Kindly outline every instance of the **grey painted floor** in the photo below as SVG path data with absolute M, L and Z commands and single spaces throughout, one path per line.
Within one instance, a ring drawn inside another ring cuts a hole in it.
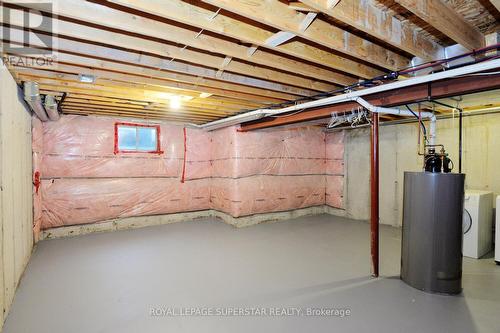
M 281 222 L 238 229 L 215 220 L 207 220 L 41 242 L 35 252 L 23 278 L 5 327 L 5 333 L 42 332 L 58 333 L 129 332 L 424 332 L 500 332 L 500 270 L 491 259 L 464 261 L 464 294 L 460 296 L 430 295 L 411 288 L 398 279 L 399 269 L 400 229 L 388 227 L 381 228 L 381 270 L 384 278 L 370 279 L 368 224 L 325 215 Z M 175 308 L 177 315 L 183 307 L 204 307 L 204 311 L 249 311 L 253 308 L 276 313 L 298 307 L 306 314 L 307 308 L 348 308 L 352 313 L 346 317 L 324 316 L 151 316 L 150 310 L 162 308 Z

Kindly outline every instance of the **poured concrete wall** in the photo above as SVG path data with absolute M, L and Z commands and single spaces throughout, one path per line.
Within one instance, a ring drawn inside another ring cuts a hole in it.
M 0 330 L 11 305 L 15 291 L 25 267 L 30 257 L 33 245 L 32 182 L 31 123 L 31 116 L 23 104 L 15 82 L 6 68 L 0 63 L 0 189 L 0 282 Z
M 417 155 L 417 141 L 418 129 L 416 123 L 382 126 L 380 130 L 380 195 L 381 199 L 380 208 L 381 223 L 400 226 L 402 219 L 402 200 L 404 171 L 420 171 L 422 167 L 422 158 Z M 500 194 L 500 114 L 491 114 L 464 118 L 463 172 L 466 173 L 466 188 L 493 191 L 496 195 Z M 345 147 L 346 179 L 345 191 L 346 201 L 345 205 L 347 217 L 365 220 L 369 218 L 369 208 L 370 136 L 368 128 L 347 131 L 345 135 Z M 458 119 L 438 120 L 437 142 L 444 144 L 458 172 Z

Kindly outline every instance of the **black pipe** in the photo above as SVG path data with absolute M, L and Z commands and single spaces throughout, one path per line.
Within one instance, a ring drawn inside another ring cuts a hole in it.
M 68 93 L 64 92 L 58 104 L 57 103 L 58 107 L 58 111 L 61 115 L 62 113 L 62 105 L 64 102 L 67 96 L 67 94 Z
M 334 90 L 323 92 L 313 95 L 300 97 L 294 100 L 279 103 L 267 106 L 269 109 L 280 108 L 299 103 L 328 97 L 344 93 L 355 90 L 357 88 L 375 86 L 380 82 L 397 80 L 400 74 L 406 74 L 423 69 L 419 66 L 415 68 L 411 67 L 397 71 L 392 71 L 370 79 L 366 79 L 348 86 L 344 86 Z M 472 64 L 494 59 L 498 58 L 500 56 L 491 56 L 480 59 L 476 59 L 470 62 L 463 64 L 459 64 L 445 68 L 448 70 L 466 66 Z M 454 60 L 469 56 L 473 53 L 469 52 L 464 54 L 458 55 L 448 59 L 442 59 L 438 61 L 433 61 L 428 64 L 434 63 L 433 67 L 441 64 L 445 64 Z M 485 53 L 493 49 L 500 49 L 500 44 L 496 44 L 491 46 L 474 51 L 474 55 Z M 429 92 L 428 100 L 430 100 L 431 95 L 430 86 L 430 82 L 428 86 Z M 257 110 L 259 109 L 250 109 L 245 111 L 245 112 Z M 432 71 L 435 73 L 446 69 L 440 69 L 442 70 Z
M 459 169 L 459 173 L 462 173 L 462 144 L 463 122 L 463 118 L 462 109 L 459 109 Z
M 428 138 L 427 137 L 427 134 L 426 127 L 424 123 L 418 115 L 407 105 L 405 105 L 408 110 L 417 118 L 423 130 L 424 135 L 424 139 Z M 424 143 L 425 145 L 425 142 Z
M 450 105 L 439 101 L 437 101 L 430 99 L 433 103 L 453 109 L 455 109 L 459 111 L 459 168 L 458 172 L 461 173 L 462 171 L 462 165 L 463 145 L 463 109 L 456 107 Z

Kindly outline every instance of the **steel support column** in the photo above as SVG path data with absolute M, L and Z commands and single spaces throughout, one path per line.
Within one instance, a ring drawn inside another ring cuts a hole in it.
M 370 220 L 371 248 L 372 276 L 377 277 L 379 276 L 379 113 L 372 113 L 371 136 L 371 169 L 370 167 L 371 175 L 371 216 Z

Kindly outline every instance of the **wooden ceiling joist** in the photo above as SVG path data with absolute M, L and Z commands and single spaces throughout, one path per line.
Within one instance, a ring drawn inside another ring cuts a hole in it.
M 333 8 L 329 8 L 325 0 L 299 0 L 304 4 L 317 10 L 339 21 L 355 28 L 408 53 L 426 60 L 433 60 L 444 56 L 443 47 L 432 41 L 424 38 L 419 34 L 415 33 L 413 28 L 408 22 L 402 21 L 384 11 L 376 6 L 376 0 L 342 0 Z
M 113 50 L 113 47 L 120 47 L 135 51 L 138 53 L 129 52 L 129 58 L 140 59 L 144 52 L 149 52 L 157 55 L 155 60 L 149 62 L 154 63 L 154 67 L 175 72 L 218 79 L 223 81 L 280 91 L 297 90 L 296 95 L 306 95 L 312 91 L 328 91 L 334 89 L 333 85 L 269 69 L 232 61 L 224 66 L 225 73 L 216 77 L 217 70 L 211 70 L 207 67 L 220 69 L 220 64 L 225 62 L 225 58 L 185 49 L 174 46 L 125 35 L 84 26 L 69 22 L 59 21 L 52 25 L 57 27 L 58 34 L 57 47 L 61 49 L 75 49 L 75 53 L 83 48 L 90 49 L 98 48 L 105 49 L 105 47 L 91 44 L 97 42 L 108 45 L 108 49 Z M 17 28 L 23 25 L 23 16 L 21 11 L 13 10 L 9 20 L 11 26 L 10 35 L 19 36 L 19 32 L 15 32 Z M 87 42 L 78 42 L 65 38 L 65 36 L 82 39 Z M 175 59 L 201 64 L 205 67 L 179 62 Z M 302 92 L 289 85 L 305 88 Z M 51 24 L 39 28 L 48 30 Z M 283 84 L 275 84 L 268 81 L 275 81 Z M 37 37 L 29 40 L 38 41 Z M 245 76 L 235 74 L 231 72 L 247 75 Z M 37 34 L 42 33 L 37 30 Z
M 87 22 L 107 28 L 120 30 L 127 33 L 136 34 L 162 39 L 214 53 L 221 54 L 252 63 L 323 80 L 342 85 L 348 85 L 356 82 L 353 77 L 295 60 L 273 54 L 259 49 L 252 55 L 248 55 L 247 47 L 226 40 L 195 32 L 191 30 L 182 28 L 124 12 L 118 11 L 102 5 L 76 0 L 66 0 L 57 4 L 57 10 L 60 15 L 81 21 Z M 21 4 L 26 8 L 41 10 L 39 5 L 44 0 L 36 0 Z M 4 0 L 3 3 L 16 3 L 12 0 Z M 65 22 L 59 20 L 59 24 Z
M 213 11 L 201 7 L 195 6 L 181 0 L 172 0 L 161 2 L 150 0 L 114 0 L 113 2 L 144 12 L 186 24 L 245 42 L 263 47 L 267 47 L 266 40 L 275 33 L 221 14 L 212 19 Z M 381 74 L 382 72 L 376 69 L 310 45 L 297 41 L 293 41 L 273 48 L 275 51 L 292 56 L 301 58 L 315 63 L 358 76 L 362 78 L 370 78 Z M 277 12 L 277 16 L 281 15 Z
M 74 63 L 80 65 L 85 62 L 84 66 L 94 67 L 138 74 L 139 71 L 143 70 L 142 67 L 147 67 L 148 76 L 154 76 L 149 73 L 155 71 L 159 74 L 155 75 L 164 79 L 186 83 L 191 83 L 201 87 L 191 87 L 191 90 L 203 92 L 209 92 L 218 95 L 216 90 L 211 91 L 203 90 L 202 86 L 217 88 L 226 90 L 271 97 L 279 99 L 294 99 L 298 96 L 311 95 L 315 93 L 313 91 L 296 88 L 268 82 L 266 83 L 262 82 L 261 88 L 255 88 L 256 83 L 255 79 L 247 78 L 246 82 L 252 83 L 252 86 L 247 86 L 218 80 L 218 79 L 207 78 L 162 70 L 163 64 L 167 62 L 162 59 L 150 56 L 137 54 L 125 51 L 98 46 L 89 47 L 87 44 L 63 39 L 59 39 L 58 44 L 59 52 L 54 53 L 58 62 Z M 10 40 L 20 43 L 23 39 L 23 34 L 21 30 L 13 29 L 8 29 L 11 33 Z M 90 57 L 95 57 L 128 63 L 129 65 L 107 61 L 102 62 Z M 216 72 L 208 69 L 204 69 L 205 75 L 216 77 Z M 40 46 L 33 35 L 33 42 L 29 45 L 34 46 Z M 131 66 L 138 66 L 132 73 Z M 70 52 L 80 54 L 80 56 L 69 54 Z M 116 69 L 125 66 L 124 70 Z M 79 61 L 78 63 L 72 61 Z M 184 65 L 188 67 L 191 65 Z
M 276 103 L 285 100 L 293 100 L 296 96 L 257 89 L 252 95 L 246 87 L 235 87 L 238 91 L 224 83 L 219 82 L 217 88 L 207 86 L 204 78 L 182 78 L 193 80 L 189 83 L 174 81 L 176 77 L 178 80 L 180 75 L 157 70 L 90 58 L 62 53 L 56 53 L 59 61 L 61 61 L 61 69 L 68 67 L 63 65 L 80 67 L 80 73 L 86 74 L 99 73 L 99 77 L 111 80 L 123 80 L 128 77 L 134 82 L 161 86 L 175 89 L 179 94 L 194 95 L 198 95 L 205 92 L 221 96 L 250 101 L 258 103 Z M 31 68 L 47 69 L 47 66 L 40 66 L 35 64 Z M 54 70 L 58 69 L 59 63 L 55 63 Z M 198 85 L 205 83 L 205 86 Z M 114 75 L 112 71 L 116 71 Z
M 24 61 L 38 57 L 7 48 L 7 66 L 17 82 L 38 81 L 42 94 L 53 94 L 59 99 L 66 94 L 62 108 L 65 113 L 87 115 L 114 116 L 201 123 L 276 104 L 295 102 L 322 92 L 330 92 L 365 79 L 408 67 L 413 56 L 418 56 L 417 63 L 445 58 L 444 49 L 453 40 L 470 49 L 477 49 L 486 44 L 484 34 L 491 33 L 495 27 L 492 16 L 484 17 L 484 13 L 473 16 L 458 5 L 444 0 L 297 0 L 89 0 L 54 0 L 54 13 L 43 12 L 46 0 L 1 0 L 0 7 L 10 7 L 9 15 L 0 17 L 2 28 L 2 42 L 32 47 L 51 51 L 52 65 Z M 289 117 L 261 120 L 243 126 L 248 129 L 272 126 L 302 119 L 313 113 L 303 112 Z M 43 16 L 46 24 L 36 27 L 25 27 L 25 16 L 28 9 L 31 16 Z M 54 44 L 45 46 L 43 37 L 53 36 Z M 181 99 L 180 109 L 174 102 Z M 482 0 L 477 6 L 485 6 Z
M 209 108 L 213 106 L 216 107 L 220 107 L 221 109 L 234 110 L 256 109 L 263 105 L 253 103 L 236 100 L 217 98 L 205 98 L 197 97 L 189 100 L 189 104 L 196 105 L 205 106 Z M 128 98 L 123 99 L 119 98 L 115 98 L 100 96 L 90 96 L 83 93 L 79 94 L 72 93 L 71 97 L 85 100 L 90 98 L 93 100 L 111 102 L 124 103 L 128 103 L 138 105 L 147 105 L 151 103 L 151 102 L 140 100 L 135 100 Z M 47 72 L 50 78 L 61 73 Z M 53 91 L 53 94 L 62 95 L 62 92 L 57 93 Z M 154 102 L 160 104 L 162 103 Z
M 236 111 L 231 112 L 225 111 L 219 111 L 215 110 L 198 108 L 191 106 L 183 106 L 180 108 L 174 110 L 167 106 L 159 107 L 161 106 L 134 106 L 129 104 L 113 103 L 109 103 L 94 101 L 86 101 L 71 99 L 65 100 L 63 105 L 64 107 L 73 106 L 79 106 L 81 107 L 85 106 L 99 108 L 126 109 L 137 111 L 138 112 L 145 111 L 168 112 L 174 112 L 179 113 L 179 109 L 181 113 L 188 114 L 194 116 L 209 116 L 220 117 L 229 116 L 238 112 Z
M 313 42 L 345 54 L 379 66 L 386 69 L 397 70 L 408 66 L 409 59 L 387 49 L 334 26 L 320 19 L 316 19 L 308 25 L 307 29 L 301 29 L 305 19 L 311 14 L 304 14 L 296 11 L 290 8 L 285 4 L 279 1 L 257 1 L 251 2 L 243 0 L 202 0 L 205 2 L 251 19 L 274 27 L 283 31 L 289 32 Z M 125 5 L 133 4 L 140 2 L 144 4 L 154 2 L 154 0 L 113 0 L 113 2 L 118 2 Z
M 115 117 L 124 117 L 144 119 L 153 119 L 170 121 L 177 122 L 185 122 L 186 118 L 185 116 L 177 116 L 153 114 L 143 113 L 138 113 L 125 111 L 107 110 L 98 110 L 86 108 L 75 108 L 66 108 L 63 113 L 67 114 L 90 115 L 106 116 Z M 204 123 L 208 121 L 214 120 L 214 118 L 205 118 L 201 119 L 193 119 L 192 122 L 198 124 Z
M 127 109 L 138 111 L 144 110 L 151 111 L 170 111 L 167 106 L 154 106 L 156 104 L 151 104 L 152 106 L 147 105 L 145 106 L 141 106 L 133 105 L 125 103 L 113 103 L 90 100 L 75 99 L 71 97 L 67 97 L 64 101 L 64 107 L 71 106 L 81 106 L 104 107 Z M 226 116 L 232 114 L 236 112 L 227 112 L 221 111 L 207 110 L 203 112 L 203 115 L 216 116 Z M 184 108 L 181 110 L 185 110 L 190 111 L 194 109 L 190 108 Z M 199 110 L 193 110 L 199 114 Z
M 88 94 L 95 91 L 105 96 L 129 96 L 129 98 L 148 101 L 151 103 L 157 103 L 161 105 L 167 105 L 169 101 L 168 97 L 164 97 L 162 91 L 141 89 L 140 86 L 127 85 L 124 83 L 112 85 L 90 85 L 68 80 L 54 79 L 45 77 L 21 74 L 18 75 L 20 80 L 29 81 L 33 81 L 39 83 L 42 89 L 47 89 L 46 86 L 53 86 L 77 89 Z M 226 106 L 216 106 L 207 104 L 203 104 L 189 100 L 184 100 L 181 104 L 187 108 L 198 109 L 200 113 L 212 110 L 218 110 L 225 111 L 226 114 L 235 112 L 242 109 L 230 108 Z
M 248 103 L 248 104 L 236 102 L 233 100 L 228 101 L 214 98 L 209 99 L 205 98 L 194 98 L 188 102 L 194 105 L 207 106 L 217 106 L 225 109 L 232 110 L 252 109 L 257 108 L 261 105 L 255 104 Z M 144 101 L 139 101 L 118 99 L 103 97 L 96 97 L 94 96 L 93 100 L 107 102 L 124 103 L 128 103 L 138 105 L 147 105 L 151 103 Z M 72 94 L 70 98 L 85 100 L 90 97 L 82 94 Z
M 446 4 L 440 0 L 428 0 L 424 1 L 406 0 L 394 0 L 399 4 L 416 15 L 441 32 L 466 48 L 471 50 L 483 47 L 485 43 L 484 37 L 478 29 L 470 24 L 460 15 Z
M 88 99 L 84 100 L 72 97 L 70 93 L 63 102 L 68 103 L 88 103 L 92 105 L 110 106 L 127 107 L 135 109 L 158 110 L 171 110 L 169 104 L 165 103 L 159 103 L 151 102 L 144 105 L 135 105 L 127 103 L 119 102 L 95 101 L 97 100 Z M 239 112 L 241 110 L 223 108 L 205 105 L 194 104 L 190 101 L 182 104 L 181 108 L 185 110 L 190 110 L 196 112 L 200 114 L 225 116 Z
M 63 109 L 80 108 L 80 109 L 85 108 L 94 110 L 113 111 L 120 111 L 133 113 L 138 114 L 150 114 L 170 116 L 178 115 L 180 117 L 189 117 L 192 119 L 202 119 L 200 120 L 212 119 L 220 117 L 220 115 L 212 114 L 202 115 L 195 113 L 188 109 L 182 109 L 174 111 L 170 110 L 164 110 L 144 109 L 140 110 L 122 107 L 117 106 L 97 105 L 90 105 L 75 103 L 64 103 L 62 107 Z

